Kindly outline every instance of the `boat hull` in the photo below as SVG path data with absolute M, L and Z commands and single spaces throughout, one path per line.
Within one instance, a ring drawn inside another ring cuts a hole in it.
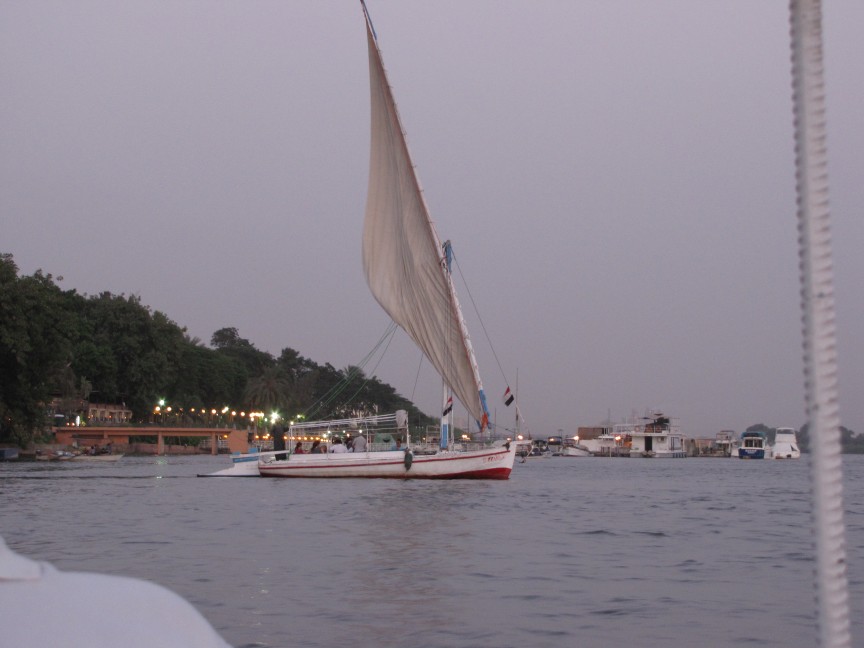
M 430 455 L 411 455 L 409 460 L 403 451 L 369 452 L 360 454 L 346 453 L 334 453 L 323 455 L 293 455 L 286 461 L 263 461 L 258 464 L 258 471 L 262 477 L 293 478 L 366 478 L 417 479 L 508 479 L 512 470 L 516 452 L 515 445 L 508 448 L 503 447 L 477 451 L 448 451 Z
M 772 458 L 777 460 L 786 459 L 800 459 L 801 454 L 799 449 L 792 447 L 779 448 L 775 446 L 772 453 Z
M 245 453 L 235 453 L 232 457 L 232 465 L 228 468 L 217 471 L 213 473 L 203 474 L 199 474 L 198 477 L 259 477 L 258 464 L 260 459 L 272 460 L 276 454 L 287 454 L 283 451 L 272 451 L 261 453 L 257 449 L 253 452 Z
M 765 450 L 761 448 L 757 449 L 751 448 L 738 448 L 738 457 L 741 459 L 765 459 Z
M 230 467 L 213 473 L 203 474 L 199 474 L 198 477 L 259 477 L 257 458 L 254 462 L 241 462 L 235 463 Z
M 570 446 L 562 449 L 560 456 L 567 457 L 591 457 L 592 454 L 587 448 L 579 446 Z

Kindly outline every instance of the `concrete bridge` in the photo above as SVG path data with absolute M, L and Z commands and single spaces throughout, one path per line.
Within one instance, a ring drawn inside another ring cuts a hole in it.
M 223 428 L 192 428 L 141 426 L 143 427 L 103 427 L 87 426 L 85 427 L 53 427 L 57 443 L 71 446 L 75 441 L 80 446 L 115 444 L 129 445 L 129 437 L 140 436 L 158 437 L 156 455 L 165 455 L 165 437 L 199 437 L 210 438 L 211 455 L 217 454 L 219 440 L 226 440 L 230 452 L 247 452 L 249 431 Z

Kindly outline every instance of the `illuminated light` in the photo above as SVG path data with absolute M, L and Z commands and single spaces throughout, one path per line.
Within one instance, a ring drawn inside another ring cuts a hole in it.
M 241 417 L 245 417 L 246 415 L 246 413 L 241 411 L 240 415 Z
M 171 412 L 172 410 L 171 406 L 167 407 L 166 410 L 167 412 Z
M 524 436 L 520 434 L 520 435 L 517 436 L 518 441 L 519 440 L 523 440 Z
M 165 405 L 165 399 L 160 399 L 158 402 L 158 404 L 160 407 Z
M 232 410 L 231 413 L 232 416 L 236 416 L 236 411 Z
M 229 411 L 229 407 L 227 406 L 225 406 L 221 411 L 222 414 L 224 414 Z
M 615 441 L 617 442 L 621 441 L 621 437 L 620 435 L 616 435 L 615 437 Z
M 161 407 L 157 405 L 154 409 L 154 412 L 160 412 L 161 408 Z
M 579 441 L 579 436 L 577 435 L 573 437 L 574 441 L 577 442 Z
M 212 409 L 211 412 L 211 414 L 215 415 L 217 413 L 216 409 Z

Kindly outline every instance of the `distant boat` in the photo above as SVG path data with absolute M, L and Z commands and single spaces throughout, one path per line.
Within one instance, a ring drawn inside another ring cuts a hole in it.
M 740 442 L 737 450 L 739 459 L 763 459 L 770 456 L 770 450 L 768 446 L 765 433 L 760 431 L 746 431 L 741 434 Z
M 589 449 L 585 446 L 581 444 L 576 444 L 572 445 L 565 445 L 562 449 L 560 455 L 564 457 L 589 457 L 593 456 Z
M 541 439 L 533 439 L 530 444 L 529 456 L 534 457 L 552 457 L 552 451 L 549 446 L 548 441 Z
M 547 446 L 552 456 L 561 456 L 564 443 L 563 437 L 559 436 L 551 436 L 547 438 Z
M 16 447 L 2 447 L 0 450 L 0 461 L 14 460 L 18 459 L 19 455 L 19 449 Z
M 574 436 L 573 438 L 564 437 L 558 451 L 558 456 L 569 457 L 589 457 L 593 455 L 586 445 L 581 444 L 578 436 Z
M 37 450 L 35 458 L 39 461 L 69 461 L 75 458 L 75 454 L 71 452 L 63 450 L 59 450 L 44 452 Z
M 580 445 L 586 449 L 593 456 L 618 456 L 622 451 L 620 443 L 623 438 L 617 437 L 612 427 L 604 427 L 602 433 L 593 438 L 588 438 L 580 439 Z
M 630 457 L 661 458 L 686 458 L 685 438 L 676 419 L 671 419 L 659 413 L 655 413 L 650 416 L 643 418 L 647 422 L 634 424 L 629 432 L 631 438 Z
M 801 455 L 800 447 L 797 441 L 796 432 L 793 428 L 776 428 L 775 439 L 771 454 L 773 459 L 799 459 Z
M 522 462 L 524 463 L 526 459 L 530 454 L 532 446 L 532 442 L 531 439 L 524 439 L 520 434 L 513 443 L 516 447 L 516 455 L 522 458 Z
M 72 457 L 74 461 L 106 462 L 118 462 L 125 454 L 97 454 L 93 455 L 85 454 L 80 454 Z

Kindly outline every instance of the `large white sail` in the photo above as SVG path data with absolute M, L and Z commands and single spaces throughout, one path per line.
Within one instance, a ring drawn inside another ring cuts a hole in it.
M 481 386 L 471 347 L 446 264 L 442 246 L 431 220 L 405 139 L 404 132 L 386 75 L 375 35 L 367 13 L 367 28 L 371 99 L 371 146 L 369 183 L 363 235 L 363 264 L 368 286 L 378 302 L 396 323 L 404 329 L 426 356 L 456 396 L 476 420 L 485 421 Z

